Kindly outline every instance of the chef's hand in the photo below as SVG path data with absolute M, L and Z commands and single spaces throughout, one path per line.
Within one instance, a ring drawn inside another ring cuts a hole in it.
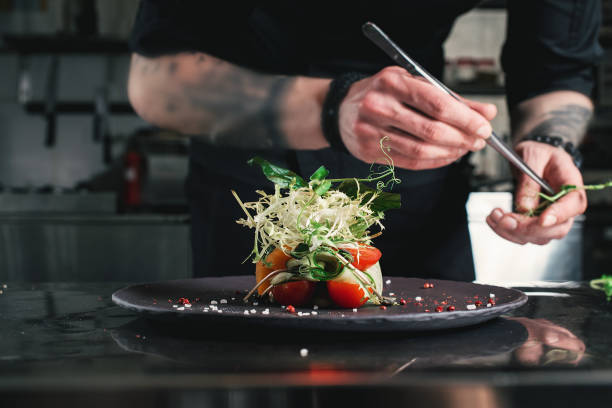
M 499 208 L 494 209 L 489 215 L 486 220 L 489 226 L 499 235 L 508 240 L 519 244 L 532 243 L 542 245 L 546 244 L 553 239 L 562 239 L 569 231 L 574 221 L 574 217 L 585 212 L 587 205 L 586 191 L 582 190 L 572 191 L 551 205 L 538 216 L 531 217 L 521 214 L 535 208 L 539 203 L 539 197 L 540 187 L 525 174 L 521 173 L 517 176 L 517 186 L 515 194 L 515 205 L 519 213 L 505 212 Z M 562 149 L 547 144 L 530 141 L 525 141 L 517 144 L 516 151 L 533 170 L 547 181 L 555 191 L 558 191 L 563 184 L 583 185 L 582 175 L 573 162 L 571 156 Z
M 520 322 L 527 329 L 528 337 L 524 344 L 514 351 L 517 360 L 526 365 L 534 365 L 565 362 L 566 363 L 576 364 L 583 358 L 586 347 L 583 341 L 568 330 L 545 319 L 511 318 L 513 320 Z M 549 349 L 545 351 L 545 346 Z
M 442 167 L 455 161 L 469 151 L 476 151 L 485 147 L 485 139 L 491 135 L 492 129 L 489 121 L 497 114 L 495 105 L 465 100 L 466 106 L 428 83 L 422 78 L 413 76 L 401 67 L 388 67 L 374 75 L 357 82 L 352 85 L 340 108 L 339 115 L 340 133 L 346 148 L 356 157 L 365 162 L 380 162 L 384 163 L 380 148 L 380 139 L 388 137 L 384 146 L 389 148 L 395 166 L 412 170 Z

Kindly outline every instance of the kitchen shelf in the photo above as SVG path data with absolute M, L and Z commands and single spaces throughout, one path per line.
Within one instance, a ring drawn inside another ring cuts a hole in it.
M 127 41 L 113 38 L 99 37 L 80 37 L 72 35 L 14 35 L 8 34 L 3 36 L 4 46 L 0 52 L 5 53 L 36 54 L 125 54 L 130 53 Z
M 68 101 L 64 102 L 59 102 L 54 105 L 54 112 L 57 114 L 91 114 L 95 113 L 95 106 L 94 102 L 78 101 Z M 134 110 L 128 102 L 110 102 L 108 105 L 108 114 L 135 114 Z M 32 101 L 34 102 L 29 102 L 24 105 L 25 111 L 30 114 L 45 114 L 45 102 L 39 101 Z

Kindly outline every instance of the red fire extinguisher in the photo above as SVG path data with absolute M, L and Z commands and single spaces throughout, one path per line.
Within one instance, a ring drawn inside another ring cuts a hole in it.
M 139 152 L 131 151 L 127 151 L 125 158 L 124 181 L 125 189 L 124 193 L 125 201 L 125 205 L 128 207 L 138 207 L 141 203 L 141 186 L 143 173 L 142 162 L 142 158 Z

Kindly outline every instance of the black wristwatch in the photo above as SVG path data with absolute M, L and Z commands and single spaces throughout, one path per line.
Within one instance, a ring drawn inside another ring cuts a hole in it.
M 571 142 L 565 142 L 562 138 L 557 136 L 541 135 L 528 135 L 520 141 L 534 141 L 547 144 L 564 149 L 572 158 L 574 163 L 578 169 L 581 169 L 583 162 L 583 158 L 581 153 L 577 147 Z

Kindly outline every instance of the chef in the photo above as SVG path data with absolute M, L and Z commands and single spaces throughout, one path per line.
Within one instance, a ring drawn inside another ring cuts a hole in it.
M 467 154 L 485 148 L 496 106 L 465 99 L 466 106 L 390 62 L 389 58 L 363 36 L 360 28 L 365 21 L 375 22 L 404 50 L 439 79 L 444 65 L 443 45 L 456 17 L 478 4 L 480 0 L 376 1 L 280 1 L 222 2 L 142 0 L 130 42 L 133 53 L 129 77 L 129 98 L 136 112 L 148 122 L 192 137 L 187 191 L 192 211 L 192 241 L 195 276 L 252 273 L 252 265 L 239 263 L 252 251 L 252 235 L 234 222 L 243 215 L 229 192 L 234 188 L 245 201 L 255 199 L 254 190 L 273 188 L 257 168 L 248 167 L 247 160 L 257 155 L 306 177 L 323 164 L 334 177 L 366 177 L 372 163 L 384 163 L 379 144 L 384 137 L 401 183 L 393 189 L 402 194 L 402 209 L 387 212 L 383 234 L 374 244 L 382 250 L 381 268 L 391 274 L 472 281 L 474 270 L 464 206 L 469 192 Z M 530 166 L 556 189 L 565 184 L 582 184 L 577 147 L 592 115 L 593 66 L 601 52 L 596 40 L 601 17 L 599 0 L 534 0 L 508 2 L 508 29 L 501 60 L 506 77 L 507 102 L 511 113 L 514 148 Z M 543 244 L 566 235 L 575 217 L 585 211 L 587 202 L 583 191 L 568 194 L 537 217 L 521 215 L 538 204 L 539 186 L 522 174 L 516 174 L 515 213 L 494 209 L 486 221 L 498 235 L 513 242 Z

